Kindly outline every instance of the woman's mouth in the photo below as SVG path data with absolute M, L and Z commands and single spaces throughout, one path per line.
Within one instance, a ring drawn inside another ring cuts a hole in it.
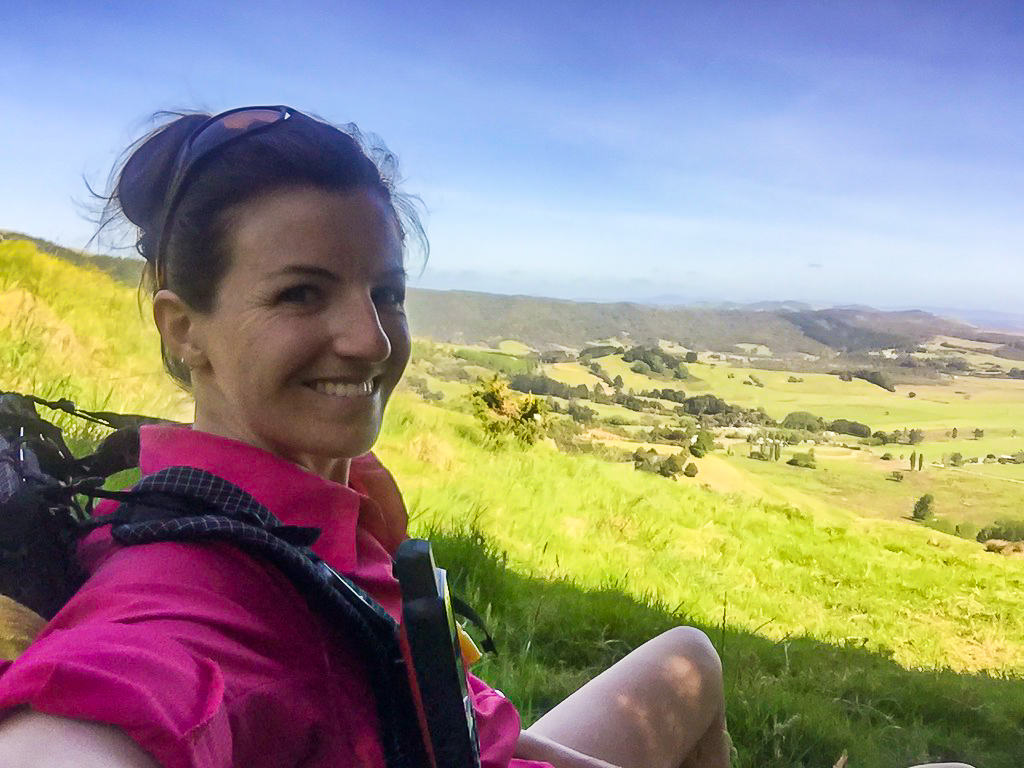
M 360 382 L 351 382 L 326 379 L 322 379 L 306 383 L 309 387 L 318 393 L 334 397 L 342 397 L 353 398 L 370 396 L 375 390 L 375 379 L 370 379 Z

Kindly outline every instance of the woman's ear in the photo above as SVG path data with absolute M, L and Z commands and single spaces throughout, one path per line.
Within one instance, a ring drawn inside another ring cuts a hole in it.
M 164 289 L 157 292 L 153 299 L 153 317 L 164 344 L 171 356 L 181 360 L 191 371 L 204 366 L 208 361 L 203 346 L 198 312 L 190 307 L 173 291 Z

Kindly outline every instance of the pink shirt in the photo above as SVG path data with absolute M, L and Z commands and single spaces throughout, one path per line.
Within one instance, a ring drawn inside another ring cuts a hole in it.
M 0 710 L 27 705 L 39 712 L 117 725 L 166 768 L 384 766 L 371 687 L 352 647 L 310 610 L 290 582 L 275 569 L 223 543 L 165 543 L 128 547 L 116 545 L 106 529 L 90 534 L 80 552 L 91 577 L 23 655 L 13 662 L 0 662 Z M 392 477 L 371 454 L 353 461 L 349 487 L 327 481 L 294 464 L 249 445 L 182 428 L 150 426 L 141 430 L 141 468 L 143 476 L 171 466 L 187 465 L 210 471 L 246 490 L 286 524 L 320 527 L 324 532 L 312 549 L 332 566 L 370 592 L 395 619 L 400 615 L 400 591 L 391 573 L 390 551 L 405 537 L 405 510 Z M 511 758 L 521 729 L 518 713 L 505 697 L 470 674 L 483 766 L 528 768 L 546 765 Z

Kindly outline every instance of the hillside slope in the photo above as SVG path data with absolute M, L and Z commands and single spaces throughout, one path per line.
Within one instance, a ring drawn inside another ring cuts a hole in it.
M 856 352 L 893 347 L 912 348 L 937 335 L 971 338 L 978 336 L 977 329 L 923 312 L 883 312 L 867 308 L 814 310 L 802 308 L 796 302 L 767 302 L 738 309 L 701 307 L 660 307 L 629 303 L 592 303 L 523 296 L 512 296 L 462 291 L 440 291 L 410 288 L 407 303 L 413 331 L 418 337 L 443 342 L 488 344 L 510 338 L 539 349 L 569 347 L 578 349 L 590 343 L 611 338 L 646 343 L 662 339 L 695 349 L 731 352 L 737 344 L 765 345 L 778 358 L 806 355 L 828 358 L 840 352 Z M 77 265 L 93 266 L 126 283 L 137 284 L 141 266 L 140 260 L 84 255 L 36 238 L 0 230 L 0 242 L 21 239 L 31 242 L 40 250 Z M 1013 338 L 999 342 L 1006 345 L 1010 360 L 1022 357 L 1011 344 L 1024 342 Z
M 1024 561 L 988 556 L 969 542 L 899 523 L 864 520 L 840 511 L 803 509 L 717 493 L 587 457 L 562 455 L 546 447 L 487 446 L 470 416 L 402 398 L 393 403 L 378 450 L 405 489 L 414 532 L 432 534 L 463 592 L 492 618 L 504 651 L 479 668 L 533 717 L 648 636 L 678 623 L 695 623 L 711 635 L 724 660 L 731 731 L 737 745 L 737 768 L 833 765 L 843 751 L 861 768 L 891 768 L 931 759 L 960 759 L 988 768 L 1017 767 L 1024 748 Z M 82 404 L 182 418 L 188 403 L 160 373 L 155 335 L 140 317 L 134 289 L 94 269 L 69 266 L 25 243 L 0 243 L 0 387 L 76 397 Z

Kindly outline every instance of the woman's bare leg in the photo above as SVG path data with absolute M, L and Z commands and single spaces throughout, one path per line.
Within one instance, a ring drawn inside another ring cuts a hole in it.
M 529 734 L 543 737 L 621 768 L 727 768 L 731 748 L 726 730 L 721 660 L 705 634 L 692 627 L 679 627 L 652 639 L 582 687 L 545 715 L 528 730 Z

